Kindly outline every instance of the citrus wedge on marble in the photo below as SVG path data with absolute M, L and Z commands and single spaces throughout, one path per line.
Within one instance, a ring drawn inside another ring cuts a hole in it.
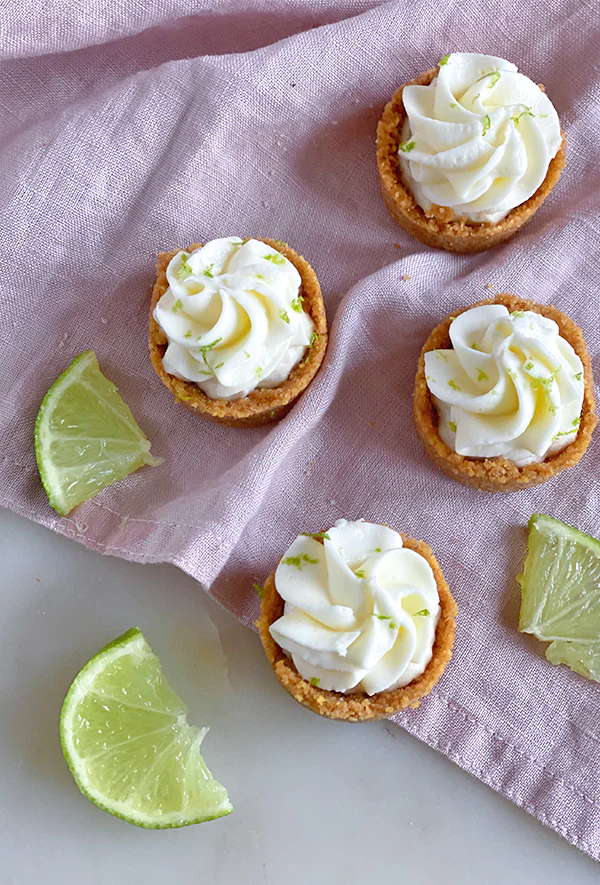
M 136 422 L 129 408 L 118 393 L 116 386 L 101 373 L 95 353 L 89 350 L 79 355 L 53 384 L 44 397 L 37 416 L 35 428 L 35 451 L 40 476 L 50 504 L 61 516 L 67 515 L 75 506 L 92 497 L 108 486 L 124 478 L 143 465 L 155 466 L 162 462 L 150 454 L 151 444 Z
M 554 664 L 564 663 L 579 674 L 600 682 L 600 541 L 554 518 L 541 514 L 534 514 L 529 521 L 528 551 L 523 572 L 517 579 L 521 585 L 522 595 L 519 627 L 521 631 L 533 634 L 539 639 L 551 643 L 546 652 L 547 659 Z
M 188 709 L 166 681 L 159 661 L 138 628 L 133 628 L 100 650 L 80 671 L 68 691 L 60 717 L 60 736 L 64 755 L 80 791 L 100 808 L 137 826 L 154 829 L 181 827 L 214 819 L 229 814 L 232 809 L 225 788 L 214 779 L 199 752 L 201 743 L 207 731 L 187 724 Z

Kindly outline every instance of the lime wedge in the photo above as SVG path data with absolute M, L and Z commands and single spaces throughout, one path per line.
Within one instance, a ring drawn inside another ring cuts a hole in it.
M 83 668 L 72 683 L 64 702 L 60 719 L 60 735 L 64 755 L 78 786 L 83 794 L 102 809 L 131 823 L 146 828 L 174 828 L 207 821 L 229 814 L 232 809 L 225 788 L 213 779 L 198 749 L 207 731 L 187 724 L 188 709 L 166 681 L 159 662 L 139 629 L 133 628 L 99 651 Z
M 35 451 L 40 476 L 50 504 L 61 516 L 65 516 L 78 504 L 93 497 L 106 487 L 122 479 L 145 464 L 155 466 L 162 462 L 150 454 L 150 443 L 136 422 L 130 410 L 118 393 L 116 386 L 101 374 L 94 351 L 85 351 L 76 358 L 46 393 L 37 416 L 35 428 Z
M 522 632 L 531 633 L 541 640 L 553 643 L 546 650 L 546 657 L 554 664 L 563 663 L 590 679 L 600 681 L 600 541 L 556 519 L 540 514 L 534 514 L 529 521 L 528 553 L 522 575 L 517 578 L 521 586 L 522 598 L 519 627 Z

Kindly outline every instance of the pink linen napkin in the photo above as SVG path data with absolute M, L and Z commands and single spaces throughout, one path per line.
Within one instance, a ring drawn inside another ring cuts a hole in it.
M 448 5 L 437 2 L 199 2 L 172 0 L 107 4 L 5 0 L 0 20 L 0 206 L 0 251 L 2 366 L 0 381 L 0 503 L 98 551 L 144 562 L 172 562 L 196 578 L 215 598 L 251 626 L 260 608 L 251 583 L 262 580 L 298 531 L 326 529 L 340 516 L 384 521 L 432 544 L 458 602 L 460 615 L 455 656 L 443 680 L 417 710 L 395 717 L 403 726 L 530 812 L 594 858 L 600 858 L 599 686 L 545 661 L 542 644 L 517 632 L 519 594 L 515 579 L 526 551 L 526 521 L 533 511 L 547 512 L 600 536 L 600 481 L 596 472 L 600 431 L 581 466 L 534 490 L 496 496 L 464 488 L 443 476 L 425 457 L 411 422 L 411 395 L 417 355 L 431 327 L 452 310 L 503 289 L 560 307 L 582 325 L 600 378 L 597 298 L 600 174 L 597 160 L 600 123 L 599 23 L 594 5 L 572 0 L 494 5 L 492 14 L 477 0 Z M 396 88 L 453 50 L 481 51 L 510 59 L 548 90 L 568 135 L 568 165 L 558 187 L 530 225 L 507 246 L 481 255 L 461 257 L 421 247 L 392 222 L 378 195 L 373 133 L 384 104 Z M 146 341 L 148 303 L 156 252 L 214 236 L 263 234 L 288 241 L 311 262 L 320 278 L 333 331 L 326 367 L 290 415 L 274 429 L 234 430 L 205 423 L 174 403 L 150 367 Z M 59 519 L 47 505 L 36 471 L 32 440 L 33 420 L 44 392 L 73 357 L 93 347 L 106 374 L 116 382 L 164 464 L 143 470 L 79 508 L 71 519 Z

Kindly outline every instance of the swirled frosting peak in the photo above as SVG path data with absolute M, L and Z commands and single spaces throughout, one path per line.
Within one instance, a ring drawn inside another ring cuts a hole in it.
M 466 457 L 487 458 L 503 456 L 519 466 L 541 461 L 565 448 L 577 436 L 584 393 L 584 368 L 573 348 L 561 335 L 556 322 L 539 314 L 528 311 L 510 313 L 502 303 L 474 307 L 460 314 L 450 325 L 451 349 L 434 350 L 425 354 L 426 380 L 439 414 L 439 435 L 449 448 Z
M 532 196 L 546 177 L 550 162 L 559 150 L 562 138 L 558 116 L 551 102 L 539 86 L 518 71 L 515 65 L 500 58 L 470 53 L 453 53 L 441 59 L 438 76 L 428 86 L 410 85 L 403 90 L 403 101 L 407 116 L 402 133 L 399 155 L 403 173 L 417 203 L 428 213 L 435 206 L 452 208 L 456 216 L 474 222 L 497 222 Z
M 301 277 L 296 268 L 285 256 L 265 243 L 254 239 L 224 238 L 211 241 L 190 253 L 181 250 L 170 261 L 166 273 L 169 287 L 155 307 L 154 318 L 167 337 L 168 346 L 163 359 L 164 370 L 173 376 L 194 382 L 211 398 L 237 399 L 246 396 L 252 389 L 277 387 L 286 380 L 294 366 L 300 362 L 311 343 L 315 325 L 303 308 L 300 294 Z
M 284 614 L 270 628 L 273 638 L 291 657 L 302 678 L 324 689 L 344 692 L 363 690 L 370 695 L 408 684 L 423 672 L 430 660 L 440 609 L 436 580 L 428 561 L 415 551 L 404 548 L 401 536 L 391 528 L 362 521 L 352 522 L 340 520 L 322 536 L 323 544 L 311 536 L 301 535 L 291 544 L 274 574 L 276 589 L 285 602 Z

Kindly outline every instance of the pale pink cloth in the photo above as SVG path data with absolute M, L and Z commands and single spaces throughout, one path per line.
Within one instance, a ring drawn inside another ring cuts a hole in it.
M 544 660 L 542 644 L 517 632 L 519 593 L 515 579 L 524 558 L 527 520 L 533 511 L 547 512 L 600 536 L 600 482 L 597 469 L 599 433 L 581 466 L 534 490 L 498 497 L 462 487 L 442 475 L 425 457 L 412 425 L 411 394 L 417 356 L 429 329 L 449 311 L 500 290 L 557 304 L 584 327 L 599 378 L 598 290 L 600 77 L 597 5 L 571 1 L 502 4 L 419 2 L 193 2 L 186 0 L 95 2 L 4 0 L 1 13 L 0 277 L 1 289 L 0 499 L 3 504 L 98 551 L 145 562 L 171 561 L 189 573 L 249 626 L 260 608 L 251 583 L 262 580 L 298 531 L 328 528 L 338 516 L 385 521 L 432 544 L 460 606 L 456 654 L 443 680 L 420 708 L 396 720 L 597 859 L 600 855 L 600 687 Z M 505 56 L 546 87 L 561 116 L 569 141 L 567 170 L 551 198 L 516 240 L 488 254 L 461 257 L 424 248 L 395 225 L 380 202 L 374 158 L 374 130 L 384 104 L 396 87 L 456 48 Z M 242 431 L 209 425 L 175 404 L 150 367 L 146 341 L 148 301 L 156 252 L 219 236 L 254 233 L 285 239 L 308 258 L 320 277 L 333 332 L 326 366 L 289 417 L 273 429 Z M 33 421 L 43 394 L 70 359 L 86 348 L 95 348 L 104 372 L 115 381 L 165 464 L 142 470 L 80 508 L 72 519 L 58 519 L 48 506 L 37 475 L 32 442 Z

